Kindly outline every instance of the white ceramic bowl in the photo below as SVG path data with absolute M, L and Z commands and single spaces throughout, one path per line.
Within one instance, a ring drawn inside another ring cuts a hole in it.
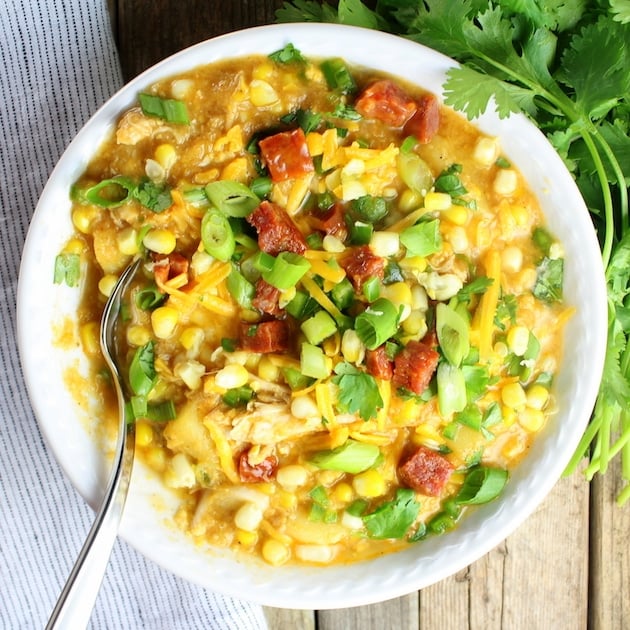
M 606 295 L 600 252 L 588 211 L 568 171 L 543 135 L 521 115 L 502 120 L 489 112 L 475 123 L 484 131 L 500 138 L 506 156 L 519 168 L 539 198 L 551 230 L 563 243 L 566 251 L 565 298 L 578 309 L 566 328 L 564 361 L 554 387 L 560 411 L 547 425 L 524 462 L 514 471 L 504 494 L 496 501 L 470 512 L 453 532 L 410 546 L 405 551 L 358 564 L 328 568 L 272 567 L 260 563 L 240 562 L 227 552 L 200 549 L 167 522 L 172 499 L 140 464 L 136 467 L 120 535 L 149 558 L 182 577 L 219 592 L 278 607 L 316 609 L 345 607 L 383 601 L 430 585 L 469 565 L 503 540 L 527 518 L 556 483 L 575 448 L 592 411 L 601 375 L 606 335 Z M 349 63 L 375 68 L 405 78 L 439 95 L 447 71 L 455 62 L 413 42 L 375 31 L 335 25 L 292 24 L 261 27 L 226 35 L 191 47 L 154 66 L 125 86 L 94 115 L 66 150 L 52 174 L 35 211 L 24 250 L 18 289 L 18 339 L 25 377 L 36 414 L 47 443 L 74 486 L 89 503 L 96 507 L 105 485 L 109 465 L 89 427 L 98 421 L 72 398 L 63 379 L 63 368 L 74 364 L 85 370 L 86 361 L 78 347 L 70 352 L 54 345 L 54 326 L 75 312 L 80 291 L 51 283 L 55 257 L 71 234 L 69 190 L 120 113 L 134 103 L 137 93 L 157 80 L 215 60 L 255 53 L 270 53 L 291 42 L 309 57 L 343 56 Z

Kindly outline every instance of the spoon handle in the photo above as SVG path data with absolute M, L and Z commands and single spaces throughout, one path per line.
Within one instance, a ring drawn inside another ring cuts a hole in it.
M 123 430 L 124 448 L 119 450 L 120 455 L 114 463 L 114 467 L 104 499 L 95 520 L 46 626 L 46 630 L 72 630 L 86 628 L 90 618 L 119 528 L 129 484 L 134 454 L 134 436 L 132 431 L 128 437 Z
M 115 359 L 116 349 L 116 324 L 123 294 L 142 263 L 140 258 L 127 267 L 119 279 L 104 309 L 101 322 L 100 344 L 103 356 L 110 370 L 118 402 L 118 435 L 112 469 L 105 494 L 91 529 L 49 619 L 46 630 L 79 630 L 87 627 L 119 528 L 128 491 L 133 463 L 135 447 L 135 432 L 127 427 L 125 407 L 121 376 Z

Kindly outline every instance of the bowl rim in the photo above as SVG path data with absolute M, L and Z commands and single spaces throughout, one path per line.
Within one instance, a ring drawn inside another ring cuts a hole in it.
M 501 120 L 490 110 L 472 123 L 506 141 L 515 129 L 522 134 L 528 153 L 528 162 L 514 161 L 522 173 L 541 168 L 537 161 L 544 157 L 544 167 L 558 175 L 552 186 L 562 188 L 573 215 L 562 219 L 574 249 L 585 259 L 579 273 L 588 275 L 588 299 L 578 317 L 586 317 L 593 330 L 581 330 L 589 344 L 588 370 L 576 353 L 581 379 L 578 388 L 568 374 L 565 379 L 579 398 L 581 408 L 571 408 L 571 414 L 555 433 L 550 429 L 535 442 L 536 462 L 543 470 L 533 470 L 533 453 L 517 467 L 505 498 L 479 508 L 465 518 L 451 534 L 424 541 L 416 552 L 407 550 L 364 562 L 323 568 L 297 567 L 254 567 L 245 572 L 242 563 L 225 553 L 197 553 L 190 542 L 160 523 L 159 531 L 148 531 L 145 516 L 134 504 L 147 505 L 146 496 L 160 489 L 139 465 L 134 476 L 120 535 L 143 554 L 177 575 L 218 592 L 266 605 L 287 608 L 324 609 L 362 605 L 390 599 L 433 584 L 466 567 L 500 543 L 532 513 L 557 482 L 586 425 L 596 397 L 603 368 L 606 338 L 606 287 L 599 246 L 588 211 L 575 184 L 556 152 L 532 122 L 520 115 Z M 255 53 L 267 54 L 292 41 L 307 57 L 343 56 L 352 65 L 369 67 L 402 77 L 443 96 L 441 89 L 445 72 L 458 64 L 440 53 L 395 35 L 347 25 L 298 23 L 266 25 L 240 30 L 203 41 L 167 57 L 128 82 L 99 108 L 70 143 L 49 177 L 28 229 L 20 267 L 17 296 L 18 348 L 28 392 L 42 435 L 71 483 L 92 506 L 97 505 L 105 484 L 107 465 L 95 446 L 89 447 L 81 463 L 67 454 L 91 437 L 75 435 L 77 421 L 64 427 L 51 412 L 63 412 L 70 400 L 52 401 L 51 383 L 59 383 L 59 374 L 43 374 L 42 365 L 53 336 L 42 330 L 34 336 L 31 323 L 45 324 L 46 318 L 36 314 L 37 302 L 30 288 L 50 262 L 50 254 L 41 243 L 51 233 L 50 208 L 64 201 L 61 183 L 75 180 L 94 151 L 94 142 L 135 99 L 140 88 L 203 63 Z M 48 313 L 72 298 L 71 291 L 57 285 Z M 411 59 L 423 60 L 422 81 L 408 77 Z M 177 553 L 165 553 L 159 542 L 170 540 Z M 388 51 L 372 63 L 373 50 Z M 550 449 L 562 437 L 560 455 Z M 493 519 L 491 532 L 481 526 Z M 181 553 L 193 554 L 183 564 Z M 576 278 L 574 291 L 582 292 Z M 529 489 L 517 496 L 515 489 Z M 579 251 L 573 241 L 580 240 Z M 55 365 L 46 365 L 53 373 Z M 569 371 L 561 368 L 561 377 Z

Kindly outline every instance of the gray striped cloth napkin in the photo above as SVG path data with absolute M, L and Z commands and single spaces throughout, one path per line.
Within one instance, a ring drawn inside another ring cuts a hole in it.
M 43 628 L 93 520 L 93 512 L 68 483 L 42 440 L 25 390 L 17 352 L 15 315 L 17 279 L 22 246 L 34 207 L 51 170 L 70 140 L 87 119 L 123 82 L 110 28 L 106 0 L 0 0 L 0 279 L 0 490 L 0 630 Z M 194 629 L 257 630 L 267 628 L 261 607 L 218 595 L 178 579 L 145 559 L 120 539 L 116 544 L 89 627 L 101 629 Z

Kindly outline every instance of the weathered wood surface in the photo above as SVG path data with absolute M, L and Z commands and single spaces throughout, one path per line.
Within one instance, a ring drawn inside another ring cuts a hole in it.
M 619 471 L 613 470 L 603 479 L 596 479 L 590 486 L 578 475 L 560 481 L 538 510 L 511 536 L 494 550 L 460 573 L 420 592 L 371 606 L 325 611 L 266 609 L 270 630 L 493 630 L 628 630 L 630 626 L 630 505 L 621 510 L 614 505 Z M 282 0 L 108 0 L 125 80 L 129 80 L 157 61 L 193 43 L 240 28 L 271 23 Z

